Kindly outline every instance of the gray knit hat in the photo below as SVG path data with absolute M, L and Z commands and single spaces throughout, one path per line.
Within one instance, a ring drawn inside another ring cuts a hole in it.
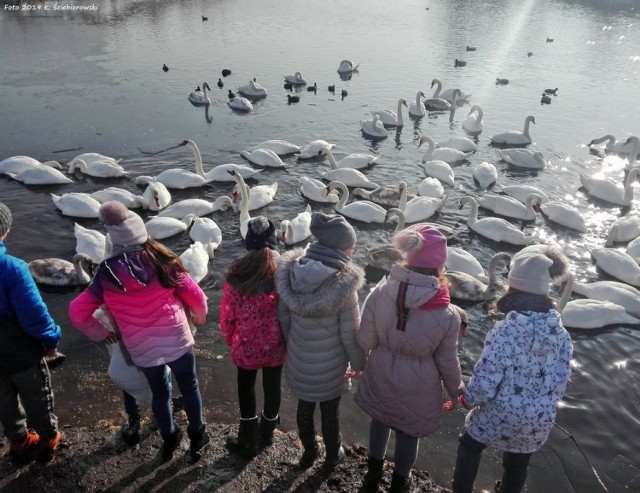
M 355 247 L 356 242 L 356 233 L 353 227 L 347 222 L 345 218 L 339 215 L 328 215 L 321 212 L 314 212 L 311 219 L 310 230 L 319 243 L 327 247 L 342 250 Z
M 110 201 L 102 204 L 99 211 L 100 217 L 106 228 L 109 234 L 112 244 L 125 247 L 142 244 L 148 239 L 148 234 L 144 223 L 140 216 L 126 208 L 121 202 L 115 201 Z
M 12 223 L 12 215 L 10 209 L 4 204 L 0 202 L 0 237 L 2 237 L 8 232 L 11 227 Z

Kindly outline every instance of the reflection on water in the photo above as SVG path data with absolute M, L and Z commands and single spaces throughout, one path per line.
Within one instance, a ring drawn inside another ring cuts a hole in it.
M 458 230 L 456 242 L 485 264 L 498 249 L 513 253 L 519 248 L 488 242 L 469 231 L 457 204 L 462 195 L 483 196 L 472 178 L 472 169 L 484 160 L 497 165 L 499 185 L 525 184 L 539 186 L 554 200 L 567 201 L 583 214 L 590 230 L 585 235 L 552 225 L 540 216 L 523 231 L 559 245 L 569 254 L 580 281 L 607 278 L 592 265 L 588 249 L 603 244 L 609 225 L 623 213 L 636 213 L 636 203 L 629 209 L 612 208 L 590 198 L 579 187 L 578 172 L 620 176 L 625 162 L 610 156 L 602 162 L 584 144 L 610 132 L 620 140 L 640 131 L 638 116 L 640 47 L 638 11 L 634 1 L 560 0 L 488 1 L 432 0 L 427 7 L 418 0 L 408 0 L 390 11 L 388 2 L 284 2 L 186 0 L 182 2 L 104 0 L 95 13 L 1 13 L 0 88 L 0 159 L 16 154 L 65 161 L 82 152 L 99 152 L 119 158 L 134 177 L 179 166 L 193 170 L 193 156 L 182 147 L 155 155 L 142 154 L 175 146 L 187 137 L 200 145 L 206 170 L 220 163 L 245 163 L 237 152 L 267 139 L 285 139 L 301 146 L 319 138 L 335 144 L 336 160 L 355 152 L 374 153 L 380 159 L 365 175 L 377 184 L 406 180 L 412 192 L 424 177 L 418 140 L 426 134 L 437 140 L 463 135 L 462 124 L 470 106 L 459 107 L 451 122 L 449 113 L 430 113 L 423 119 L 411 119 L 404 108 L 405 125 L 381 140 L 365 139 L 358 123 L 379 109 L 396 109 L 399 97 L 413 102 L 419 90 L 431 98 L 431 81 L 438 77 L 446 88 L 459 87 L 485 111 L 485 131 L 474 138 L 479 150 L 467 161 L 454 166 L 455 187 L 446 187 L 451 198 L 437 220 Z M 633 490 L 640 476 L 640 457 L 627 432 L 638 427 L 640 395 L 636 350 L 639 334 L 628 328 L 572 332 L 575 346 L 572 381 L 557 422 L 571 431 L 612 491 Z M 131 180 L 76 176 L 71 186 L 26 187 L 0 176 L 0 199 L 13 207 L 16 222 L 7 247 L 27 260 L 52 256 L 70 259 L 74 252 L 73 222 L 100 230 L 99 221 L 62 217 L 53 206 L 49 193 L 90 192 L 112 185 L 140 193 Z M 64 327 L 63 348 L 70 360 L 55 373 L 58 407 L 63 423 L 81 423 L 117 414 L 122 407 L 116 392 L 105 392 L 107 353 L 68 326 L 68 303 L 78 292 L 43 292 L 54 316 Z M 555 429 L 547 446 L 534 459 L 528 491 L 600 491 L 586 462 L 563 434 Z M 214 324 L 198 333 L 200 376 L 209 420 L 235 420 L 235 370 Z M 266 169 L 257 175 L 257 183 L 279 182 L 276 200 L 260 212 L 279 222 L 306 207 L 299 191 L 299 176 L 319 177 L 330 168 L 326 160 L 299 161 L 287 156 L 285 170 Z M 506 130 L 521 130 L 525 115 L 535 115 L 530 149 L 542 151 L 548 167 L 533 174 L 499 162 L 498 149 L 488 146 L 490 136 Z M 422 443 L 419 461 L 443 485 L 449 482 L 463 413 L 456 411 L 445 415 L 442 430 Z M 223 275 L 231 260 L 243 251 L 236 212 L 213 213 L 225 236 L 202 285 L 210 299 L 211 321 L 215 321 Z M 470 336 L 462 342 L 460 354 L 464 373 L 468 376 L 482 349 L 484 334 L 493 325 L 481 303 L 469 306 Z M 236 114 L 227 106 L 228 94 L 254 78 L 269 91 L 250 114 Z M 346 440 L 367 441 L 367 421 L 347 394 L 343 416 Z M 192 197 L 210 200 L 231 192 L 233 184 L 214 184 L 200 189 L 172 190 L 173 202 Z M 359 247 L 388 242 L 391 227 L 357 224 Z M 488 488 L 501 471 L 499 453 L 486 453 L 480 484 Z M 208 80 L 212 104 L 203 108 L 189 105 L 188 94 Z M 283 428 L 295 429 L 295 401 L 285 392 Z M 284 89 L 284 75 L 299 71 L 317 91 L 301 86 Z M 350 77 L 341 77 L 336 68 L 345 57 L 361 65 Z M 185 235 L 169 238 L 164 242 L 180 254 L 190 245 Z M 542 90 L 559 87 L 551 105 L 539 104 Z M 223 69 L 232 69 L 221 88 L 215 87 Z M 286 94 L 297 94 L 301 102 L 288 106 Z M 363 296 L 379 277 L 372 272 Z M 314 210 L 331 211 L 329 205 L 313 204 Z M 455 58 L 466 60 L 466 67 L 454 67 Z M 509 84 L 496 86 L 496 78 L 508 78 Z

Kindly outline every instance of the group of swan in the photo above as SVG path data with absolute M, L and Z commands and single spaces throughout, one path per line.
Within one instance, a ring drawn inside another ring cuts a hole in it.
M 452 298 L 465 301 L 475 301 L 492 300 L 507 290 L 507 285 L 498 282 L 497 274 L 497 270 L 500 265 L 508 266 L 511 259 L 510 254 L 503 252 L 498 252 L 491 258 L 488 269 L 488 283 L 484 283 L 474 276 L 463 271 L 446 270 L 444 274 L 449 284 L 449 291 Z
M 633 185 L 637 178 L 640 168 L 634 168 L 630 170 L 622 188 L 615 183 L 607 179 L 594 177 L 590 177 L 584 174 L 579 175 L 582 186 L 585 188 L 588 194 L 597 199 L 617 205 L 626 206 L 630 205 L 633 200 Z
M 432 98 L 436 99 L 438 98 L 443 99 L 451 103 L 452 105 L 455 100 L 459 105 L 466 103 L 470 98 L 472 94 L 467 94 L 463 91 L 459 89 L 455 88 L 451 88 L 442 90 L 442 82 L 438 79 L 433 79 L 431 85 L 431 89 L 436 84 L 436 89 L 433 94 Z M 457 90 L 457 99 L 455 96 Z
M 387 213 L 385 208 L 373 202 L 365 200 L 356 201 L 346 205 L 349 195 L 349 191 L 346 185 L 338 181 L 331 181 L 327 187 L 330 190 L 338 190 L 340 198 L 338 202 L 335 206 L 335 211 L 349 218 L 368 223 L 384 223 Z
M 138 208 L 142 207 L 151 211 L 158 211 L 164 209 L 171 201 L 171 195 L 165 185 L 159 182 L 153 181 L 148 184 L 142 195 L 137 195 L 127 190 L 116 187 L 110 187 L 90 193 L 90 196 L 101 203 L 114 200 L 120 202 L 128 208 Z
M 337 167 L 325 173 L 322 177 L 328 181 L 337 181 L 341 182 L 347 186 L 365 188 L 369 189 L 378 187 L 379 186 L 372 182 L 361 172 L 354 168 L 337 168 Z M 324 148 L 320 151 L 322 155 L 329 155 L 331 151 L 329 148 Z M 335 160 L 331 163 L 334 164 Z

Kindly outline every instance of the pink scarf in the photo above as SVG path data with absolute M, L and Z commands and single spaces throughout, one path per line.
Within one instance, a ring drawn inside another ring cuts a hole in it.
M 433 310 L 441 308 L 450 305 L 450 297 L 449 292 L 447 287 L 443 285 L 440 285 L 438 292 L 429 300 L 418 308 L 421 310 Z

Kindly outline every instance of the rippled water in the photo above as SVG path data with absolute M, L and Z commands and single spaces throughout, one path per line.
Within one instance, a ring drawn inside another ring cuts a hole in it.
M 472 94 L 471 101 L 485 110 L 485 132 L 478 138 L 479 150 L 467 163 L 455 167 L 456 184 L 438 221 L 459 229 L 458 242 L 485 263 L 499 248 L 514 253 L 516 248 L 488 242 L 469 232 L 456 202 L 464 195 L 481 196 L 470 172 L 483 160 L 497 164 L 500 184 L 536 184 L 553 199 L 569 201 L 584 213 L 590 228 L 586 235 L 551 226 L 541 216 L 524 230 L 561 245 L 569 255 L 580 280 L 605 278 L 591 265 L 589 248 L 602 245 L 609 225 L 620 215 L 637 213 L 635 202 L 631 210 L 608 207 L 586 198 L 579 188 L 578 172 L 597 172 L 601 166 L 583 144 L 609 132 L 621 139 L 640 131 L 638 104 L 640 97 L 640 21 L 635 1 L 482 1 L 446 0 L 390 2 L 320 1 L 102 1 L 93 13 L 0 12 L 0 109 L 0 159 L 17 154 L 64 161 L 83 151 L 117 156 L 133 175 L 157 173 L 169 167 L 192 165 L 193 159 L 184 148 L 149 157 L 138 149 L 162 149 L 189 137 L 199 144 L 206 166 L 243 160 L 237 151 L 267 139 L 280 138 L 301 145 L 318 138 L 337 144 L 336 159 L 354 151 L 379 154 L 379 164 L 365 173 L 374 182 L 387 183 L 405 179 L 412 190 L 425 175 L 418 165 L 424 150 L 416 146 L 421 135 L 430 135 L 437 140 L 462 135 L 461 125 L 469 106 L 460 108 L 451 124 L 446 114 L 434 114 L 406 125 L 383 141 L 371 142 L 360 133 L 359 120 L 382 108 L 396 108 L 398 97 L 413 101 L 419 89 L 428 94 L 433 77 Z M 575 347 L 574 374 L 557 423 L 571 431 L 611 491 L 640 491 L 640 459 L 634 439 L 640 408 L 638 333 L 629 327 L 592 331 L 572 331 Z M 11 252 L 28 260 L 52 256 L 70 259 L 74 252 L 73 219 L 58 214 L 48 194 L 94 190 L 112 185 L 137 190 L 130 180 L 101 180 L 77 176 L 74 186 L 26 187 L 0 176 L 0 198 L 14 209 L 16 223 L 7 244 Z M 55 373 L 57 408 L 63 423 L 83 423 L 116 415 L 122 409 L 116 392 L 104 392 L 106 353 L 70 327 L 65 310 L 77 292 L 44 291 L 45 299 L 64 330 L 63 348 L 70 361 Z M 555 429 L 546 447 L 533 460 L 528 492 L 601 492 L 592 471 L 574 443 Z M 215 325 L 198 334 L 200 375 L 209 420 L 233 421 L 235 412 L 235 372 Z M 304 209 L 305 202 L 298 191 L 300 175 L 317 177 L 329 168 L 326 162 L 297 162 L 290 157 L 287 170 L 264 170 L 257 182 L 280 183 L 275 202 L 260 212 L 279 222 Z M 523 172 L 508 168 L 489 144 L 489 136 L 508 129 L 520 129 L 527 114 L 535 115 L 532 149 L 542 151 L 549 164 L 543 171 Z M 450 482 L 462 412 L 446 414 L 442 430 L 423 442 L 419 462 L 442 484 Z M 213 214 L 225 237 L 203 286 L 210 298 L 211 322 L 216 319 L 222 277 L 232 258 L 243 252 L 235 212 Z M 470 374 L 492 322 L 485 317 L 483 304 L 470 305 L 471 333 L 459 352 L 466 376 Z M 270 92 L 248 116 L 234 113 L 226 106 L 226 89 L 234 90 L 254 77 Z M 347 394 L 343 412 L 345 439 L 367 443 L 367 421 Z M 282 76 L 297 71 L 319 87 L 317 94 L 301 90 L 301 103 L 287 106 Z M 205 80 L 213 87 L 209 124 L 203 109 L 190 106 L 186 95 Z M 189 197 L 215 198 L 230 191 L 232 185 L 216 185 L 173 193 L 173 201 Z M 498 454 L 487 451 L 478 485 L 488 487 L 501 470 Z M 359 247 L 387 240 L 390 231 L 357 223 Z M 361 64 L 351 80 L 341 81 L 335 69 L 344 57 Z M 283 406 L 284 428 L 294 429 L 295 402 L 287 392 Z M 180 253 L 189 245 L 188 235 L 167 239 L 165 243 Z M 560 87 L 551 105 L 539 105 L 542 89 Z M 233 70 L 221 91 L 214 85 L 223 67 Z M 326 91 L 330 83 L 349 92 L 344 100 Z M 81 225 L 101 229 L 98 220 L 77 220 Z M 508 86 L 495 86 L 496 77 L 511 79 Z M 454 68 L 454 58 L 467 60 L 467 67 Z

